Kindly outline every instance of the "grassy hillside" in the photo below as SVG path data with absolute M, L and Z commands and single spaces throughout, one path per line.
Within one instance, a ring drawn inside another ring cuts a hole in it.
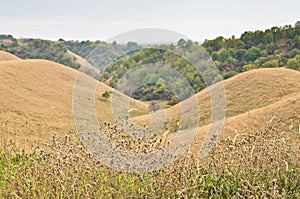
M 17 60 L 21 59 L 16 56 L 12 54 L 8 53 L 4 51 L 0 51 L 0 62 L 5 61 Z
M 75 70 L 60 64 L 44 60 L 16 60 L 18 61 L 0 62 L 0 89 L 1 93 L 0 106 L 0 127 L 1 139 L 7 139 L 11 138 L 17 141 L 18 145 L 27 147 L 49 141 L 53 134 L 60 136 L 66 135 L 70 131 L 74 131 L 74 125 L 72 111 L 72 96 L 75 79 L 78 72 Z M 96 105 L 98 116 L 102 122 L 107 121 L 114 121 L 111 114 L 111 99 L 103 99 L 102 94 L 106 91 L 113 91 L 111 88 L 99 82 L 97 89 L 96 96 Z M 147 110 L 147 105 L 136 102 L 136 108 Z M 91 78 L 87 78 L 91 81 L 97 81 Z
M 28 144 L 31 140 L 38 141 L 45 141 L 54 134 L 63 134 L 74 130 L 72 114 L 72 95 L 74 83 L 77 71 L 53 62 L 42 60 L 15 60 L 17 61 L 4 62 L 0 63 L 0 77 L 2 96 L 0 109 L 2 133 L 8 134 L 10 138 L 17 138 L 22 143 Z M 298 105 L 297 98 L 300 92 L 300 82 L 296 80 L 300 79 L 300 72 L 283 68 L 276 68 L 274 69 L 257 69 L 246 72 L 224 81 L 224 85 L 226 90 L 227 112 L 227 117 L 224 134 L 233 135 L 236 131 L 240 132 L 257 130 L 275 116 L 274 121 L 285 121 L 292 122 L 295 129 L 299 120 Z M 199 128 L 197 137 L 195 139 L 196 148 L 200 146 L 211 118 L 211 105 L 208 87 L 197 94 L 198 103 L 200 112 L 199 119 Z M 96 99 L 96 105 L 98 112 L 98 116 L 102 122 L 107 121 L 114 121 L 111 115 L 106 113 L 111 112 L 110 107 L 111 100 L 106 100 L 102 97 L 102 93 L 113 89 L 99 82 Z M 169 120 L 175 120 L 179 118 L 180 114 L 180 109 L 178 104 L 166 110 Z M 136 117 L 135 122 L 142 124 L 147 124 L 150 120 L 148 115 Z M 137 107 L 147 112 L 147 105 L 136 102 Z M 172 124 L 165 128 L 172 128 Z M 97 81 L 91 78 L 90 81 Z
M 242 73 L 223 82 L 226 92 L 227 112 L 225 124 L 223 131 L 224 136 L 234 135 L 238 132 L 252 132 L 258 130 L 264 126 L 273 118 L 273 125 L 279 127 L 284 123 L 287 128 L 291 127 L 292 130 L 298 130 L 300 122 L 300 115 L 299 108 L 300 104 L 297 100 L 300 94 L 300 83 L 298 80 L 300 77 L 300 72 L 284 68 L 277 68 L 269 69 L 265 68 L 263 69 L 257 69 Z M 197 94 L 199 109 L 199 125 L 198 132 L 194 140 L 193 149 L 194 152 L 198 151 L 208 130 L 211 119 L 211 100 L 208 87 Z M 180 117 L 180 105 L 178 104 L 166 110 L 167 116 L 171 124 Z M 135 120 L 143 124 L 150 122 L 149 117 L 145 116 L 138 116 Z M 172 125 L 168 128 L 172 130 Z
M 224 81 L 224 85 L 226 90 L 227 114 L 224 128 L 222 132 L 223 136 L 233 136 L 239 133 L 252 132 L 258 130 L 264 126 L 273 118 L 272 126 L 280 127 L 285 126 L 285 129 L 298 131 L 300 120 L 300 114 L 299 109 L 300 103 L 295 99 L 299 98 L 300 92 L 300 82 L 296 80 L 300 78 L 300 72 L 283 68 L 277 68 L 275 69 L 258 69 L 246 72 Z M 207 122 L 209 122 L 210 114 L 210 103 L 207 91 L 198 93 L 198 95 L 200 106 L 200 122 L 203 121 L 202 126 L 198 129 L 198 133 L 195 138 L 195 148 L 199 148 L 208 129 Z

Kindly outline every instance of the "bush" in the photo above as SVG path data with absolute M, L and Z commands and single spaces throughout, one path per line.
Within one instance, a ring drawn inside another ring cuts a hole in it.
M 230 78 L 236 75 L 237 74 L 239 74 L 235 71 L 228 71 L 223 73 L 223 78 L 226 79 Z
M 177 99 L 176 95 L 173 95 L 171 99 L 168 103 L 168 105 L 171 105 L 172 106 L 178 103 L 178 99 Z
M 109 91 L 105 91 L 102 95 L 103 98 L 108 99 L 110 96 L 110 92 Z
M 285 57 L 290 58 L 294 58 L 296 56 L 300 54 L 300 50 L 296 48 L 295 48 L 292 50 L 288 53 L 287 52 L 287 56 Z
M 244 65 L 242 69 L 242 72 L 248 71 L 254 69 L 258 68 L 253 64 L 246 64 L 248 65 Z
M 262 64 L 263 69 L 264 68 L 268 68 L 279 67 L 279 60 L 275 59 L 276 60 L 270 60 Z
M 294 58 L 288 59 L 287 64 L 287 68 L 293 69 L 295 70 L 299 70 L 300 72 L 300 55 L 299 55 Z
M 248 62 L 252 62 L 256 60 L 258 58 L 263 56 L 264 55 L 263 50 L 262 52 L 259 48 L 255 47 L 251 47 L 245 54 L 245 60 Z

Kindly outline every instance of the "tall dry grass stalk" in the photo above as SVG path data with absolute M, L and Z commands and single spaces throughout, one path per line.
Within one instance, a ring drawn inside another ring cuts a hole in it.
M 148 173 L 129 173 L 115 171 L 103 165 L 92 157 L 77 140 L 76 135 L 73 133 L 63 139 L 54 137 L 51 144 L 36 148 L 31 154 L 23 151 L 16 151 L 13 146 L 0 149 L 0 195 L 4 198 L 300 198 L 300 148 L 299 143 L 300 135 L 298 131 L 290 131 L 282 129 L 276 129 L 270 125 L 261 131 L 238 135 L 233 139 L 221 138 L 218 144 L 209 157 L 200 159 L 190 154 L 186 154 L 172 165 L 161 170 Z

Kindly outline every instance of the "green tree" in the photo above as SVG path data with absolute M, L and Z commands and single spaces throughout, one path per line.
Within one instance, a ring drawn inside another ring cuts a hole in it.
M 279 67 L 279 60 L 275 59 L 274 60 L 270 60 L 262 64 L 262 67 L 265 68 Z
M 185 48 L 187 46 L 187 42 L 183 39 L 180 39 L 177 43 L 178 46 L 182 48 Z
M 295 70 L 299 70 L 300 72 L 300 55 L 298 55 L 294 58 L 288 59 L 287 64 L 287 68 L 293 69 Z
M 266 47 L 265 48 L 268 54 L 269 55 L 270 55 L 274 54 L 276 47 L 273 42 L 265 45 Z
M 209 86 L 213 84 L 222 80 L 222 77 L 216 69 L 212 68 L 210 68 L 206 69 L 203 73 L 203 79 L 204 79 L 206 84 Z
M 172 99 L 168 102 L 169 103 L 167 104 L 172 106 L 178 103 L 178 99 L 177 99 L 176 95 L 174 95 L 170 98 Z
M 245 46 L 247 49 L 254 45 L 253 38 L 253 32 L 251 31 L 247 31 L 245 32 L 241 35 L 241 39 L 245 44 Z
M 256 60 L 258 58 L 263 56 L 264 55 L 263 51 L 256 47 L 251 47 L 245 54 L 245 60 L 248 62 L 252 62 Z
M 110 92 L 108 91 L 104 91 L 106 92 L 102 93 L 102 97 L 106 99 L 110 98 Z
M 224 46 L 225 42 L 225 38 L 221 36 L 213 40 L 205 40 L 205 43 L 204 41 L 203 45 L 210 53 L 214 51 L 218 51 Z
M 133 50 L 137 48 L 138 46 L 139 45 L 135 42 L 128 41 L 130 42 L 127 43 L 127 47 L 129 50 Z
M 288 53 L 287 54 L 286 56 L 289 58 L 294 58 L 295 56 L 300 54 L 300 50 L 296 48 L 295 48 Z
M 219 54 L 219 61 L 224 62 L 228 59 L 231 55 L 229 51 L 223 48 L 222 48 Z
M 222 75 L 224 79 L 227 79 L 232 77 L 237 74 L 239 74 L 235 71 L 226 71 L 228 72 L 224 72 Z
M 242 72 L 248 71 L 254 69 L 258 68 L 253 64 L 246 64 L 248 65 L 244 65 L 242 68 Z
M 211 56 L 214 61 L 219 60 L 219 54 L 217 52 L 213 52 L 212 51 Z

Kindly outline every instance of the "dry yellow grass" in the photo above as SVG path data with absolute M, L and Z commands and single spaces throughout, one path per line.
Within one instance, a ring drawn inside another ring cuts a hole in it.
M 66 135 L 70 131 L 74 131 L 74 124 L 72 112 L 72 96 L 75 79 L 78 71 L 54 62 L 43 60 L 17 60 L 19 61 L 0 62 L 0 90 L 1 94 L 0 103 L 0 131 L 1 139 L 12 139 L 16 141 L 18 146 L 28 148 L 37 144 L 47 142 L 51 138 L 54 133 L 60 136 Z M 111 112 L 111 99 L 105 100 L 101 97 L 103 92 L 113 90 L 104 84 L 97 82 L 98 84 L 96 95 L 96 105 L 98 117 L 102 123 L 105 120 L 112 121 L 113 119 Z M 137 102 L 135 108 L 147 110 L 147 105 Z M 88 78 L 89 81 L 97 81 L 94 79 Z
M 0 62 L 4 61 L 19 60 L 20 60 L 20 58 L 10 53 L 4 51 L 0 51 Z
M 225 81 L 224 84 L 226 90 L 227 112 L 227 116 L 222 134 L 225 136 L 233 136 L 237 133 L 258 131 L 270 122 L 274 126 L 282 125 L 282 123 L 290 123 L 289 129 L 298 130 L 300 123 L 300 72 L 283 68 L 276 68 L 274 69 L 258 69 L 243 73 Z M 200 118 L 204 124 L 199 126 L 197 135 L 194 140 L 194 151 L 200 149 L 202 142 L 209 127 L 210 126 L 206 124 L 210 117 L 210 105 L 208 92 L 204 90 L 203 92 L 198 94 L 199 103 L 204 113 L 204 117 L 200 114 Z

